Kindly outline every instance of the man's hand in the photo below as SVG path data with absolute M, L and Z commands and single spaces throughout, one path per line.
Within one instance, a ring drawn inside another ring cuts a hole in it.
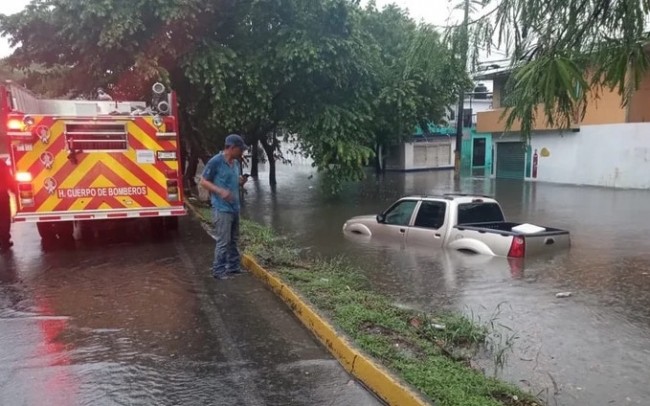
M 217 187 L 216 185 L 202 177 L 200 183 L 200 185 L 206 189 L 210 192 L 215 194 L 222 198 L 224 201 L 231 202 L 235 200 L 230 190 Z
M 230 203 L 234 201 L 234 198 L 231 191 L 227 189 L 221 189 L 220 197 L 225 201 Z
M 239 182 L 240 186 L 244 186 L 247 182 L 248 180 L 248 176 L 240 176 Z

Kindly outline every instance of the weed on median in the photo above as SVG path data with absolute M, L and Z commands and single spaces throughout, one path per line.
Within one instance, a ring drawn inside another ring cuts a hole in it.
M 470 367 L 470 358 L 480 348 L 490 348 L 489 339 L 494 330 L 494 322 L 483 324 L 463 315 L 444 313 L 432 315 L 398 307 L 388 297 L 372 291 L 365 277 L 343 258 L 329 259 L 303 258 L 291 242 L 275 235 L 270 229 L 246 220 L 241 221 L 241 244 L 244 251 L 254 257 L 262 266 L 278 275 L 325 315 L 361 349 L 434 401 L 436 405 L 455 406 L 526 406 L 541 405 L 539 401 L 514 386 L 486 376 L 481 372 Z

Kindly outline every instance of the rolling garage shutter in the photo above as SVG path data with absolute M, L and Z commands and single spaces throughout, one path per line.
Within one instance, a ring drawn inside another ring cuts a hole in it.
M 497 154 L 496 177 L 506 179 L 524 179 L 525 163 L 525 154 L 526 150 L 524 144 L 520 142 L 497 143 Z
M 451 143 L 430 143 L 432 144 L 415 145 L 413 152 L 413 165 L 417 168 L 432 168 L 445 167 L 451 164 Z

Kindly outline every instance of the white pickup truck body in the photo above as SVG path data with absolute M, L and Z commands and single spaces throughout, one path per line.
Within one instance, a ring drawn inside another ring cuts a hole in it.
M 420 196 L 410 196 L 400 199 L 379 215 L 354 217 L 346 222 L 343 227 L 344 233 L 350 233 L 375 239 L 397 241 L 410 245 L 423 246 L 433 248 L 449 248 L 454 250 L 503 257 L 519 258 L 557 251 L 570 247 L 569 231 L 546 227 L 540 227 L 519 223 L 507 222 L 497 201 L 488 197 L 451 194 L 438 197 Z

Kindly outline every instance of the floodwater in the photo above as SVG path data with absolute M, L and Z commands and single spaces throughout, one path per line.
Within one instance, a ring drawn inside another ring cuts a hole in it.
M 477 366 L 536 394 L 550 405 L 611 405 L 650 404 L 650 234 L 650 192 L 467 178 L 455 182 L 451 171 L 389 173 L 381 177 L 370 175 L 365 181 L 346 186 L 341 196 L 331 197 L 320 188 L 319 178 L 308 164 L 298 163 L 291 167 L 280 167 L 275 191 L 267 186 L 266 172 L 261 173 L 261 180 L 247 184 L 245 214 L 291 237 L 314 255 L 344 255 L 358 264 L 376 289 L 391 295 L 399 305 L 424 310 L 450 309 L 463 312 L 481 322 L 494 324 L 496 329 L 491 341 L 495 351 L 476 360 Z M 468 255 L 440 250 L 423 251 L 407 247 L 382 245 L 348 239 L 340 231 L 345 220 L 353 216 L 380 212 L 401 196 L 409 194 L 438 194 L 452 191 L 493 195 L 500 202 L 508 219 L 570 230 L 572 242 L 571 250 L 548 257 L 529 259 L 521 266 L 501 258 Z M 505 355 L 505 366 L 498 369 L 497 354 Z M 573 292 L 571 297 L 556 298 L 558 292 Z
M 214 243 L 197 221 L 188 218 L 181 221 L 179 235 L 153 238 L 137 222 L 110 232 L 93 244 L 78 241 L 75 245 L 42 246 L 34 225 L 21 224 L 14 227 L 14 253 L 0 255 L 0 406 L 149 405 L 328 405 L 333 404 L 378 405 L 377 400 L 355 382 L 292 315 L 286 306 L 251 275 L 246 274 L 231 280 L 217 282 L 211 278 L 209 269 Z

